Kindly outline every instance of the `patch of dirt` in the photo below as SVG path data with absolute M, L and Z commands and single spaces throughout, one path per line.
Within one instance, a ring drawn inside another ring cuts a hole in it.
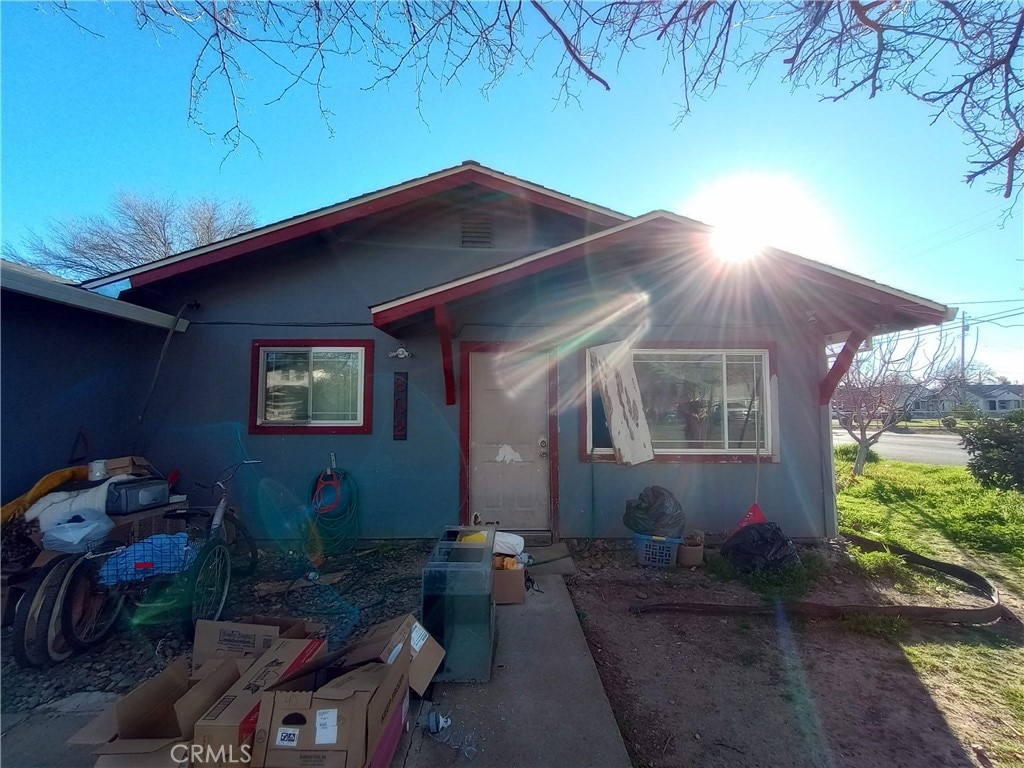
M 632 551 L 595 551 L 576 559 L 581 573 L 566 580 L 634 765 L 655 768 L 682 766 L 921 766 L 981 766 L 971 746 L 986 739 L 985 703 L 965 701 L 956 690 L 929 690 L 896 641 L 853 632 L 837 621 L 750 616 L 726 617 L 663 613 L 631 614 L 631 605 L 681 601 L 757 604 L 761 600 L 738 582 L 720 582 L 701 570 L 637 568 Z M 954 587 L 924 596 L 877 589 L 848 569 L 832 566 L 805 600 L 830 603 L 891 603 L 947 605 L 982 605 L 984 600 Z

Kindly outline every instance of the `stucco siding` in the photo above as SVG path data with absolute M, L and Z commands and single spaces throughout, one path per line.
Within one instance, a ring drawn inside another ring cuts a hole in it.
M 80 426 L 88 439 L 88 459 L 109 458 L 131 453 L 136 425 L 166 331 L 5 291 L 0 306 L 0 357 L 3 374 L 3 389 L 0 404 L 0 442 L 4 465 L 0 477 L 0 493 L 5 503 L 28 491 L 41 476 L 67 466 Z
M 364 537 L 434 537 L 459 519 L 461 402 L 446 405 L 438 337 L 430 318 L 414 320 L 391 336 L 373 328 L 368 307 L 578 236 L 581 222 L 507 200 L 494 200 L 495 248 L 462 250 L 457 243 L 463 207 L 448 200 L 351 226 L 268 252 L 163 281 L 132 294 L 133 300 L 171 313 L 188 300 L 198 300 L 201 308 L 187 311 L 189 331 L 174 338 L 147 422 L 142 450 L 163 468 L 181 468 L 185 489 L 194 481 L 209 482 L 216 471 L 247 456 L 264 462 L 239 474 L 232 491 L 259 537 L 297 539 L 314 478 L 329 466 L 331 452 L 359 486 L 359 534 Z M 629 467 L 580 460 L 578 404 L 583 385 L 582 354 L 587 346 L 613 340 L 709 345 L 727 348 L 768 345 L 773 349 L 777 397 L 777 457 L 761 465 L 760 504 L 792 536 L 821 536 L 828 530 L 818 391 L 823 342 L 813 328 L 787 310 L 785 297 L 769 295 L 755 284 L 727 292 L 713 274 L 633 249 L 607 258 L 588 259 L 451 305 L 457 377 L 462 344 L 480 341 L 526 342 L 557 351 L 560 536 L 620 536 L 628 533 L 621 521 L 626 502 L 648 485 L 664 485 L 679 498 L 693 527 L 717 532 L 733 526 L 753 500 L 754 468 L 752 463 L 658 462 Z M 366 339 L 374 341 L 373 413 L 371 434 L 249 434 L 252 340 L 273 339 Z M 409 375 L 408 439 L 392 439 L 394 372 Z M 401 344 L 414 354 L 405 361 L 387 356 Z

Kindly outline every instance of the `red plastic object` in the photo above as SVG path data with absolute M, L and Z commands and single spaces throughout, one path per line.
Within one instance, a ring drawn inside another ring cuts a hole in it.
M 757 503 L 754 503 L 745 514 L 732 533 L 734 534 L 744 527 L 751 524 L 768 522 Z

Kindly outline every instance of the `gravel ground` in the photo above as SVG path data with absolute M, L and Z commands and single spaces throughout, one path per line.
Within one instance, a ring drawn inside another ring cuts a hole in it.
M 223 617 L 227 619 L 253 614 L 301 618 L 322 624 L 331 650 L 339 647 L 348 639 L 357 637 L 373 624 L 404 613 L 420 614 L 420 582 L 423 565 L 433 542 L 390 542 L 355 553 L 328 557 L 321 566 L 322 581 L 310 583 L 302 576 L 311 569 L 301 553 L 262 550 L 258 571 L 252 577 L 233 583 Z M 100 646 L 43 669 L 21 668 L 11 653 L 12 629 L 5 626 L 0 637 L 0 706 L 4 713 L 26 711 L 81 691 L 126 692 L 163 669 L 172 658 L 191 653 L 191 643 L 176 623 L 129 628 L 126 621 Z M 261 595 L 268 585 L 281 585 L 281 592 Z M 292 590 L 284 589 L 295 579 Z M 340 577 L 335 584 L 324 583 Z

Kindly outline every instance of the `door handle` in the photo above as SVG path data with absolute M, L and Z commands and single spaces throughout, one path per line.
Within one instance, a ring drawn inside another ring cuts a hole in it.
M 539 448 L 539 456 L 543 458 L 548 456 L 548 441 L 546 437 L 542 436 L 537 440 L 537 444 Z

